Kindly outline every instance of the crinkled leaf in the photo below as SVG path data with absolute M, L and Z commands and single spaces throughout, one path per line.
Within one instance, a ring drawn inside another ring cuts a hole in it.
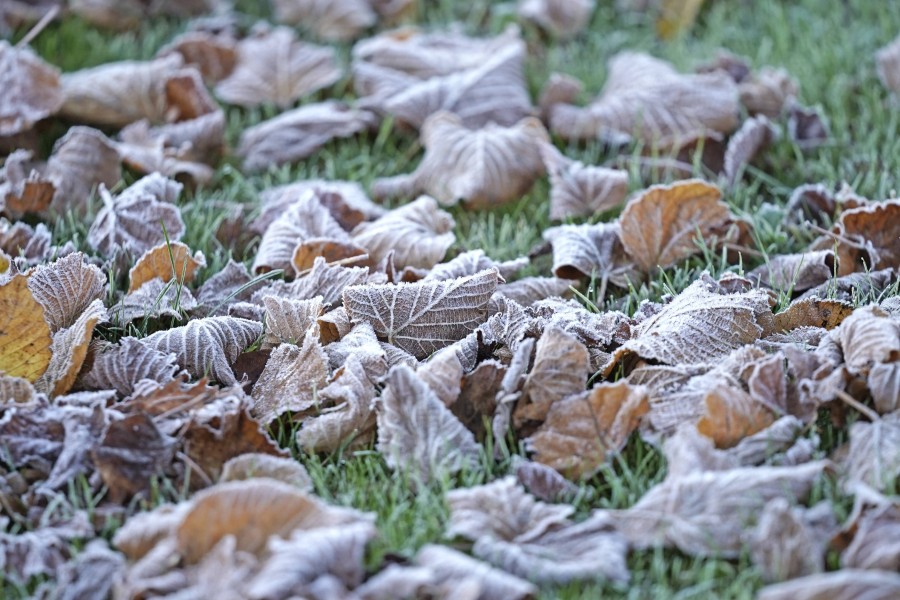
M 92 336 L 96 325 L 107 320 L 107 312 L 101 300 L 95 298 L 69 327 L 57 330 L 53 334 L 53 341 L 51 345 L 52 356 L 46 371 L 35 383 L 36 389 L 54 397 L 63 394 L 71 389 L 86 358 Z
M 540 146 L 542 158 L 550 179 L 550 219 L 561 220 L 573 217 L 590 217 L 597 213 L 614 208 L 623 202 L 628 192 L 628 172 L 596 166 L 588 166 L 580 162 L 567 158 L 550 143 L 545 143 Z
M 114 389 L 122 396 L 129 396 L 134 390 L 137 383 L 142 380 L 150 380 L 163 384 L 171 380 L 177 371 L 176 358 L 174 354 L 160 352 L 149 347 L 135 337 L 124 337 L 115 345 L 96 347 L 90 369 L 80 378 L 80 384 L 86 388 L 99 390 Z
M 198 269 L 206 266 L 206 260 L 202 252 L 198 251 L 192 255 L 190 249 L 186 244 L 179 242 L 165 242 L 147 250 L 129 271 L 129 293 L 133 292 L 152 279 L 158 278 L 164 282 L 175 280 L 180 283 L 191 282 L 194 278 Z
M 105 295 L 106 289 L 106 277 L 100 269 L 93 265 L 85 262 L 85 256 L 80 252 L 75 252 L 49 264 L 39 266 L 29 274 L 28 286 L 35 299 L 44 309 L 44 316 L 53 333 L 61 329 L 71 326 L 91 303 Z
M 254 405 L 252 413 L 260 422 L 268 424 L 285 412 L 301 413 L 314 407 L 318 401 L 317 392 L 325 387 L 329 373 L 327 356 L 318 341 L 318 332 L 310 331 L 302 339 L 302 346 L 283 343 L 273 350 L 259 379 L 253 389 Z

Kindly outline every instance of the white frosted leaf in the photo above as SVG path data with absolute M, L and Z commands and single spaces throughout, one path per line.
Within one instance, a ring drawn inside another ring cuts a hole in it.
M 106 294 L 106 277 L 99 268 L 84 261 L 85 257 L 82 252 L 75 252 L 47 265 L 39 266 L 29 274 L 28 287 L 35 299 L 44 309 L 44 316 L 50 326 L 52 332 L 71 326 L 82 313 L 94 300 L 100 299 Z
M 301 346 L 285 343 L 280 345 L 273 350 L 262 373 L 253 388 L 254 403 L 252 413 L 260 422 L 268 424 L 285 412 L 303 412 L 315 406 L 318 401 L 316 392 L 325 387 L 329 373 L 327 356 L 318 341 L 318 332 L 309 331 L 303 338 Z
M 766 581 L 781 581 L 824 571 L 827 546 L 831 538 L 837 532 L 836 520 L 829 502 L 822 502 L 811 508 L 792 507 L 785 498 L 775 498 L 766 505 L 755 528 L 746 534 L 754 564 L 761 570 Z
M 292 105 L 297 99 L 334 83 L 343 75 L 337 64 L 334 50 L 299 41 L 291 28 L 279 27 L 262 34 L 242 40 L 237 44 L 237 63 L 233 72 L 216 86 L 215 92 L 218 97 L 228 103 L 248 107 L 272 103 L 283 109 Z
M 548 141 L 548 135 L 542 124 L 536 118 L 528 117 L 508 127 L 490 124 L 476 130 L 469 130 L 457 115 L 441 112 L 429 117 L 422 128 L 420 138 L 427 151 L 421 163 L 412 174 L 377 180 L 373 183 L 372 194 L 376 199 L 398 196 L 411 196 L 421 192 L 431 195 L 443 204 L 452 204 L 460 200 L 470 207 L 487 207 L 519 199 L 545 171 L 539 150 L 539 143 Z
M 133 337 L 124 337 L 118 344 L 97 347 L 91 367 L 80 379 L 81 385 L 87 388 L 99 390 L 114 389 L 122 396 L 129 396 L 134 390 L 137 383 L 142 380 L 149 380 L 164 384 L 172 380 L 177 370 L 176 358 L 174 354 L 160 352 L 145 345 Z
M 261 303 L 263 298 L 268 295 L 304 300 L 322 296 L 324 304 L 334 305 L 341 302 L 343 290 L 349 286 L 365 284 L 369 278 L 369 270 L 364 267 L 349 267 L 338 265 L 330 265 L 321 257 L 316 257 L 310 272 L 289 283 L 279 281 L 271 284 L 254 292 L 251 298 L 253 302 Z
M 318 336 L 317 318 L 323 313 L 322 297 L 317 297 L 307 300 L 297 300 L 272 296 L 265 296 L 263 300 L 266 311 L 265 322 L 267 331 L 265 341 L 267 345 L 275 346 L 282 343 L 296 344 L 305 338 L 308 332 L 315 326 L 313 333 Z
M 724 157 L 724 175 L 728 186 L 734 186 L 743 171 L 754 159 L 780 136 L 779 131 L 763 114 L 746 120 L 741 127 L 729 140 Z
M 367 322 L 371 324 L 379 338 L 397 346 L 420 359 L 463 338 L 487 319 L 487 305 L 496 288 L 499 277 L 496 270 L 487 270 L 471 276 L 448 281 L 354 286 L 346 288 L 343 294 L 344 306 L 353 322 Z
M 260 214 L 250 225 L 251 230 L 261 234 L 265 232 L 269 225 L 309 190 L 314 190 L 320 201 L 343 228 L 348 231 L 363 221 L 373 220 L 382 216 L 387 212 L 383 207 L 372 202 L 358 183 L 346 181 L 334 181 L 318 179 L 309 179 L 266 189 L 259 194 L 262 207 Z
M 117 184 L 121 177 L 120 158 L 115 144 L 101 132 L 93 128 L 81 126 L 73 126 L 55 143 L 47 164 L 47 176 L 54 183 L 56 190 L 51 207 L 60 212 L 70 209 L 83 213 L 87 208 L 87 203 L 94 188 L 100 184 L 110 188 Z
M 900 477 L 900 413 L 891 413 L 872 423 L 858 421 L 850 426 L 850 439 L 849 450 L 842 463 L 844 474 L 849 482 L 861 482 L 879 491 L 889 490 Z
M 587 217 L 614 208 L 623 203 L 628 192 L 628 175 L 626 171 L 595 166 L 588 166 L 580 162 L 569 159 L 563 155 L 551 143 L 545 143 L 540 146 L 542 158 L 550 180 L 550 219 L 561 220 L 573 217 Z
M 448 547 L 429 543 L 421 548 L 414 559 L 415 564 L 430 570 L 434 581 L 443 587 L 445 596 L 454 593 L 465 592 L 467 598 L 502 598 L 512 600 L 524 600 L 535 597 L 538 591 L 535 585 L 524 579 L 519 578 Z
M 175 354 L 179 365 L 197 378 L 208 376 L 227 386 L 237 383 L 230 365 L 246 348 L 260 336 L 263 327 L 261 323 L 230 317 L 209 317 L 190 321 L 184 326 L 158 332 L 140 341 L 145 344 L 161 352 Z
M 746 277 L 750 280 L 777 290 L 790 290 L 794 292 L 802 292 L 820 285 L 831 279 L 834 273 L 835 261 L 834 253 L 830 250 L 822 250 L 811 252 L 771 256 L 768 262 L 747 273 Z
M 440 209 L 434 199 L 427 196 L 422 196 L 416 200 L 390 212 L 374 221 L 361 223 L 353 231 L 353 241 L 364 248 L 374 263 L 378 263 L 392 254 L 395 268 L 411 267 L 430 268 L 439 262 L 456 239 L 453 230 L 456 224 L 450 214 Z
M 618 222 L 576 225 L 564 225 L 547 229 L 542 236 L 551 243 L 553 254 L 553 272 L 557 277 L 571 279 L 594 276 L 608 281 L 620 286 L 627 286 L 630 278 L 634 279 L 637 274 L 634 266 L 626 254 L 620 238 L 620 230 Z
M 552 297 L 568 297 L 572 295 L 572 280 L 555 277 L 527 277 L 510 283 L 499 285 L 496 293 L 523 306 L 530 306 L 536 302 Z
M 10 136 L 30 129 L 36 122 L 57 112 L 63 103 L 59 70 L 41 59 L 29 47 L 15 47 L 4 39 L 0 43 L 0 89 L 5 90 L 0 106 L 0 136 Z
M 473 436 L 439 399 L 426 383 L 416 376 L 412 369 L 403 364 L 391 370 L 386 379 L 387 386 L 382 394 L 378 414 L 378 437 L 377 448 L 391 467 L 409 469 L 413 475 L 425 482 L 444 473 L 451 473 L 477 465 L 480 449 Z
M 165 282 L 157 277 L 146 282 L 136 290 L 127 294 L 109 309 L 109 317 L 120 325 L 124 325 L 138 319 L 159 318 L 167 316 L 177 320 L 181 320 L 184 312 L 193 311 L 197 306 L 196 300 L 188 289 L 176 282 Z
M 277 22 L 309 29 L 318 37 L 334 41 L 346 41 L 355 38 L 364 30 L 375 24 L 377 17 L 367 0 L 272 0 L 272 5 Z

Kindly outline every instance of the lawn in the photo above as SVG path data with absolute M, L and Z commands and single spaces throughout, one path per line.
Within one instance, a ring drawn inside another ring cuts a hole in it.
M 900 108 L 878 79 L 873 54 L 900 33 L 900 13 L 879 2 L 843 0 L 718 0 L 707 2 L 692 29 L 670 41 L 658 39 L 651 15 L 617 10 L 613 1 L 600 1 L 588 29 L 569 41 L 559 42 L 530 24 L 521 31 L 529 49 L 526 70 L 529 91 L 535 100 L 551 72 L 565 72 L 585 82 L 582 104 L 597 94 L 606 79 L 606 60 L 621 50 L 641 50 L 671 62 L 681 72 L 712 60 L 721 48 L 747 58 L 751 67 L 782 66 L 799 82 L 799 102 L 819 109 L 827 118 L 831 134 L 825 145 L 803 151 L 783 134 L 722 197 L 733 213 L 753 224 L 753 251 L 734 261 L 709 248 L 626 289 L 609 288 L 600 299 L 597 280 L 573 281 L 576 297 L 593 311 L 621 310 L 632 314 L 642 302 L 677 295 L 707 270 L 715 279 L 727 272 L 741 275 L 776 255 L 803 251 L 819 233 L 789 224 L 781 212 L 796 186 L 820 182 L 833 189 L 845 181 L 858 195 L 876 200 L 896 197 L 900 184 Z M 415 486 L 392 470 L 374 447 L 319 456 L 306 453 L 296 446 L 290 422 L 270 431 L 310 473 L 316 494 L 329 503 L 375 512 L 378 537 L 367 547 L 365 565 L 372 574 L 388 563 L 410 559 L 426 543 L 448 543 L 465 550 L 468 545 L 444 538 L 450 513 L 444 495 L 450 490 L 489 482 L 510 472 L 511 453 L 495 461 L 487 449 L 480 467 L 441 477 L 426 486 Z M 241 203 L 258 214 L 260 192 L 273 186 L 314 178 L 359 182 L 367 190 L 375 179 L 413 171 L 424 153 L 415 131 L 398 127 L 388 118 L 373 132 L 330 142 L 308 159 L 258 174 L 243 174 L 238 157 L 225 156 L 208 185 L 184 191 L 179 202 L 186 229 L 182 241 L 207 257 L 195 283 L 199 286 L 233 259 L 251 265 L 259 243 L 258 236 L 239 249 L 220 242 L 214 234 L 224 218 L 222 203 Z M 752 598 L 765 582 L 746 552 L 736 559 L 690 557 L 673 549 L 636 550 L 629 554 L 630 585 L 602 581 L 541 587 L 540 598 Z M 50 24 L 30 45 L 42 58 L 67 72 L 122 59 L 146 60 L 187 26 L 182 21 L 159 18 L 143 22 L 138 30 L 116 33 L 94 27 L 75 17 Z M 523 198 L 497 208 L 467 211 L 461 204 L 447 209 L 455 219 L 457 240 L 447 256 L 478 248 L 497 261 L 526 256 L 542 244 L 543 231 L 555 224 L 549 218 L 549 182 L 542 177 Z M 666 461 L 660 450 L 633 434 L 622 452 L 587 480 L 580 481 L 573 501 L 578 519 L 598 508 L 626 509 L 666 476 Z M 496 35 L 517 18 L 509 3 L 420 0 L 419 22 L 432 29 L 457 21 L 471 35 Z M 102 203 L 95 194 L 86 216 L 59 215 L 50 226 L 55 244 L 69 240 L 90 255 L 87 231 Z M 613 164 L 622 153 L 597 142 L 569 143 L 557 138 L 553 140 L 565 155 L 588 164 Z M 243 130 L 277 114 L 275 107 L 254 109 L 226 106 L 227 141 L 234 149 Z M 816 456 L 825 457 L 848 439 L 848 427 L 838 427 L 824 414 L 805 431 L 822 439 Z M 821 499 L 831 500 L 839 523 L 848 515 L 853 501 L 834 481 L 824 480 L 813 490 L 809 504 Z M 632 145 L 624 153 L 631 192 L 673 179 L 640 172 L 640 147 Z M 184 496 L 171 482 L 159 481 L 150 496 L 127 507 L 136 513 Z M 70 485 L 69 502 L 90 511 L 104 501 L 83 480 Z M 122 328 L 109 324 L 95 335 L 114 342 L 126 335 L 146 336 L 159 325 L 147 322 Z M 302 101 L 355 98 L 348 75 L 327 93 L 318 92 Z M 244 0 L 235 3 L 247 20 L 272 18 L 267 3 Z M 24 587 L 4 580 L 0 596 L 28 597 L 42 581 L 37 578 Z M 62 122 L 44 125 L 41 140 L 46 153 L 67 128 Z M 537 253 L 523 275 L 550 275 L 551 256 Z M 620 212 L 614 209 L 574 223 L 613 220 Z M 338 56 L 346 64 L 350 59 L 351 44 L 339 44 Z M 699 160 L 694 160 L 694 177 L 711 178 Z M 777 290 L 781 309 L 790 303 L 790 290 Z M 140 177 L 128 172 L 120 190 Z M 830 553 L 827 564 L 836 567 L 837 553 Z M 27 32 L 15 31 L 13 43 Z M 858 297 L 859 306 L 874 299 Z M 113 526 L 102 533 L 111 539 Z

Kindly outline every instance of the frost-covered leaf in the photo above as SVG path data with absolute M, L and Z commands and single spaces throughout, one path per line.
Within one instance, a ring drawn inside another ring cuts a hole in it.
M 547 504 L 537 501 L 517 484 L 512 476 L 473 488 L 453 490 L 446 495 L 451 514 L 447 535 L 465 537 L 475 542 L 473 550 L 475 555 L 513 574 L 535 581 L 561 583 L 579 579 L 589 579 L 601 576 L 613 580 L 628 581 L 629 575 L 625 562 L 626 542 L 613 531 L 612 522 L 604 516 L 577 524 L 568 519 L 575 510 L 568 504 Z
M 41 59 L 28 47 L 15 47 L 5 40 L 0 40 L 0 89 L 4 90 L 3 98 L 0 102 L 0 136 L 10 136 L 30 129 L 36 122 L 57 112 L 62 105 L 63 101 L 59 70 Z
M 767 406 L 739 388 L 720 385 L 706 393 L 704 400 L 706 411 L 703 417 L 697 423 L 698 430 L 704 435 L 711 438 L 719 448 L 731 448 L 743 439 L 764 429 L 775 421 L 775 415 Z
M 863 598 L 870 600 L 890 600 L 900 595 L 900 574 L 885 571 L 854 569 L 842 569 L 834 572 L 815 574 L 762 588 L 757 596 L 758 600 L 857 600 Z
M 21 275 L 16 275 L 6 282 L 0 281 L 0 373 L 34 382 L 46 371 L 51 359 L 52 332 L 44 317 L 44 310 L 40 303 L 34 298 L 28 286 L 28 277 Z
M 891 489 L 900 476 L 900 413 L 891 413 L 872 423 L 858 421 L 850 426 L 850 437 L 849 450 L 841 465 L 845 475 L 850 483 L 861 482 L 879 491 Z
M 206 266 L 206 260 L 202 252 L 198 251 L 192 255 L 190 249 L 186 244 L 179 242 L 165 242 L 147 250 L 129 271 L 129 293 L 133 292 L 152 279 L 158 278 L 164 282 L 174 280 L 180 283 L 190 283 L 195 277 L 197 270 Z
M 314 190 L 321 204 L 327 208 L 331 215 L 345 230 L 350 231 L 362 222 L 373 220 L 382 216 L 387 212 L 383 207 L 371 201 L 358 183 L 346 181 L 335 181 L 319 179 L 308 179 L 285 185 L 272 187 L 261 192 L 260 197 L 262 208 L 260 215 L 249 225 L 252 231 L 263 234 L 273 222 L 277 218 L 309 190 Z
M 512 300 L 523 306 L 530 306 L 537 302 L 553 297 L 562 297 L 569 298 L 572 294 L 572 284 L 571 280 L 554 277 L 528 277 L 509 283 L 499 285 L 496 294 L 502 296 L 508 300 Z
M 844 360 L 848 369 L 854 374 L 865 375 L 877 363 L 894 362 L 900 352 L 900 324 L 885 311 L 873 304 L 856 310 L 842 321 L 841 326 L 837 331 Z
M 230 365 L 244 349 L 259 337 L 262 332 L 262 324 L 256 322 L 230 317 L 210 317 L 190 321 L 187 325 L 154 333 L 141 341 L 148 346 L 164 353 L 174 353 L 180 366 L 197 378 L 209 375 L 226 386 L 236 383 L 235 377 Z
M 833 252 L 829 250 L 773 256 L 769 258 L 768 263 L 758 267 L 746 275 L 749 279 L 777 290 L 791 290 L 795 292 L 802 292 L 822 284 L 831 278 L 835 271 L 835 257 Z
M 837 238 L 825 237 L 813 245 L 812 249 L 817 250 L 831 249 L 837 240 L 838 276 L 845 276 L 857 271 L 867 271 L 892 267 L 900 261 L 900 200 L 891 200 L 886 202 L 874 203 L 843 211 L 838 221 L 831 230 Z
M 697 471 L 669 477 L 649 490 L 636 504 L 627 510 L 611 511 L 611 516 L 618 524 L 617 529 L 637 549 L 658 546 L 675 547 L 688 555 L 699 556 L 738 557 L 742 547 L 742 534 L 748 524 L 754 522 L 767 503 L 776 498 L 785 498 L 790 502 L 802 502 L 807 498 L 815 483 L 830 465 L 827 461 L 817 461 L 796 466 L 782 467 L 763 466 L 712 471 Z
M 365 0 L 271 0 L 276 20 L 281 23 L 307 28 L 318 37 L 332 41 L 348 41 L 358 36 L 361 32 L 375 24 L 377 17 L 372 8 L 371 3 Z
M 437 113 L 428 118 L 422 128 L 420 138 L 427 151 L 421 163 L 412 174 L 377 180 L 373 183 L 372 192 L 375 199 L 402 196 L 408 197 L 424 191 L 444 204 L 452 204 L 459 200 L 469 207 L 487 207 L 518 199 L 530 189 L 536 178 L 543 174 L 544 168 L 539 149 L 539 143 L 548 141 L 548 134 L 538 119 L 526 118 L 507 128 L 491 123 L 478 130 L 469 130 L 458 116 L 448 113 Z
M 626 252 L 643 271 L 648 273 L 657 268 L 666 268 L 698 252 L 694 239 L 723 234 L 732 219 L 729 209 L 720 199 L 722 194 L 717 187 L 701 180 L 690 180 L 675 183 L 669 186 L 659 185 L 649 188 L 637 197 L 630 200 L 619 219 L 620 237 Z
M 240 41 L 237 46 L 237 63 L 233 72 L 216 86 L 215 94 L 225 102 L 246 107 L 254 107 L 262 104 L 273 103 L 283 109 L 289 107 L 298 99 L 336 82 L 343 75 L 337 64 L 334 50 L 299 41 L 293 30 L 286 27 L 280 27 Z
M 53 341 L 51 345 L 52 356 L 47 369 L 35 383 L 36 389 L 51 396 L 63 395 L 71 389 L 85 360 L 95 326 L 107 320 L 107 312 L 101 300 L 95 298 L 71 325 L 53 332 Z
M 590 217 L 600 212 L 614 208 L 623 202 L 628 192 L 628 172 L 596 166 L 589 166 L 566 157 L 550 143 L 543 143 L 540 147 L 542 158 L 550 180 L 550 219 L 561 220 L 573 217 Z
M 288 298 L 280 298 L 272 296 L 264 296 L 263 301 L 266 311 L 265 322 L 267 331 L 265 341 L 266 345 L 275 346 L 282 343 L 299 344 L 311 329 L 314 336 L 318 336 L 317 320 L 323 313 L 322 297 L 317 297 L 307 300 L 296 300 Z
M 84 255 L 80 252 L 75 252 L 49 264 L 39 266 L 29 273 L 28 287 L 36 301 L 44 308 L 44 316 L 53 333 L 61 329 L 72 325 L 94 300 L 100 299 L 106 293 L 106 277 L 97 266 L 86 263 Z
M 321 257 L 317 257 L 308 273 L 289 283 L 277 282 L 253 292 L 252 301 L 261 303 L 264 296 L 271 295 L 303 300 L 318 296 L 322 296 L 324 304 L 334 305 L 341 302 L 343 290 L 349 286 L 365 284 L 369 278 L 369 269 L 362 267 L 347 267 L 339 265 L 330 265 Z
M 717 137 L 732 130 L 737 126 L 738 104 L 737 88 L 730 76 L 722 72 L 702 74 L 679 74 L 670 64 L 645 54 L 623 51 L 611 58 L 608 65 L 608 77 L 601 95 L 585 108 L 564 104 L 557 104 L 550 110 L 550 130 L 566 139 L 617 139 L 637 133 L 642 141 L 661 150 L 681 147 L 684 142 L 706 136 Z
M 242 158 L 244 170 L 254 172 L 265 171 L 268 167 L 292 163 L 306 158 L 332 139 L 349 137 L 368 129 L 376 123 L 374 115 L 366 111 L 352 109 L 334 100 L 321 103 L 309 104 L 286 112 L 243 131 L 236 153 Z
M 456 240 L 453 230 L 455 226 L 454 220 L 450 214 L 440 209 L 432 197 L 422 196 L 416 200 L 390 212 L 375 221 L 360 223 L 353 231 L 353 241 L 364 248 L 373 262 L 377 263 L 392 255 L 395 267 L 399 268 L 408 267 L 431 268 L 441 261 L 447 251 Z
M 93 189 L 100 184 L 110 188 L 119 182 L 121 176 L 120 159 L 115 144 L 101 132 L 90 127 L 74 126 L 61 138 L 55 142 L 52 153 L 48 160 L 46 173 L 49 179 L 55 184 L 56 190 L 51 208 L 61 212 L 71 208 L 80 214 L 86 211 L 89 198 Z
M 807 107 L 794 102 L 788 107 L 787 124 L 788 138 L 802 150 L 808 150 L 816 148 L 828 142 L 831 135 L 829 123 L 827 118 L 819 107 Z
M 559 278 L 576 279 L 583 277 L 597 276 L 601 280 L 606 280 L 620 286 L 627 286 L 630 278 L 636 278 L 637 274 L 633 264 L 626 254 L 620 238 L 620 228 L 618 223 L 599 223 L 592 225 L 564 225 L 547 229 L 543 232 L 544 239 L 550 242 L 553 252 L 553 273 Z
M 840 541 L 840 537 L 852 536 L 852 540 L 841 553 L 841 565 L 846 568 L 871 569 L 882 569 L 886 571 L 896 571 L 900 560 L 900 506 L 895 498 L 885 496 L 863 485 L 857 485 L 853 490 L 856 496 L 852 513 L 848 519 L 841 536 L 837 537 L 835 541 Z
M 730 294 L 721 293 L 718 285 L 707 277 L 700 277 L 659 312 L 637 325 L 635 336 L 616 351 L 614 358 L 620 359 L 632 352 L 645 360 L 650 359 L 671 365 L 709 363 L 725 357 L 735 349 L 758 340 L 764 329 L 759 323 L 767 315 L 771 315 L 766 294 L 759 290 Z
M 601 384 L 590 390 L 555 402 L 551 405 L 544 422 L 532 436 L 526 439 L 528 449 L 535 452 L 534 460 L 549 465 L 570 478 L 588 477 L 596 472 L 610 457 L 624 448 L 629 436 L 649 409 L 646 389 L 640 386 L 632 386 L 622 380 L 614 384 Z
M 392 369 L 386 379 L 387 386 L 382 394 L 378 412 L 378 438 L 377 447 L 391 467 L 408 469 L 424 482 L 444 472 L 452 473 L 477 464 L 480 448 L 473 436 L 443 404 L 425 382 L 418 378 L 413 370 L 403 364 Z
M 100 195 L 103 201 L 103 207 L 98 213 L 88 233 L 88 243 L 96 250 L 106 256 L 112 256 L 119 250 L 141 255 L 155 246 L 166 241 L 166 236 L 170 240 L 179 240 L 184 233 L 185 226 L 177 206 L 173 203 L 182 189 L 182 185 L 157 174 L 143 178 L 114 197 L 104 187 L 100 187 Z
M 534 22 L 560 39 L 567 39 L 575 36 L 587 27 L 596 4 L 595 0 L 519 0 L 517 7 L 517 11 L 520 17 Z
M 144 62 L 126 61 L 106 64 L 65 74 L 61 77 L 64 102 L 60 111 L 62 115 L 78 122 L 120 127 L 145 118 L 153 124 L 191 119 L 213 111 L 216 106 L 202 82 L 199 72 L 191 67 L 183 67 L 181 55 L 171 55 L 166 57 Z
M 741 127 L 729 140 L 724 157 L 724 175 L 728 186 L 734 186 L 744 169 L 763 151 L 779 137 L 779 131 L 769 121 L 765 116 L 761 115 L 746 120 Z
M 123 397 L 131 395 L 140 380 L 150 380 L 162 384 L 169 382 L 174 376 L 177 369 L 174 354 L 160 352 L 145 345 L 133 337 L 124 337 L 117 344 L 97 347 L 89 370 L 80 378 L 80 384 L 86 388 L 99 390 L 114 389 Z
M 513 464 L 516 480 L 519 484 L 523 486 L 533 495 L 546 502 L 559 502 L 574 497 L 579 488 L 570 482 L 553 469 L 543 464 L 519 458 L 513 460 Z
M 879 77 L 884 85 L 895 94 L 900 95 L 900 35 L 891 42 L 877 51 L 876 56 L 876 62 Z
M 343 293 L 344 305 L 353 322 L 369 322 L 379 337 L 421 359 L 465 336 L 486 320 L 488 303 L 497 286 L 499 277 L 496 270 L 487 270 L 474 275 L 449 281 L 353 286 L 346 288 Z
M 228 460 L 223 466 L 220 481 L 236 481 L 263 477 L 277 480 L 295 487 L 305 492 L 311 491 L 313 484 L 306 468 L 299 462 L 291 458 L 259 453 L 245 453 Z
M 524 600 L 534 597 L 538 591 L 535 585 L 526 580 L 492 567 L 467 555 L 442 545 L 430 544 L 421 547 L 414 560 L 415 564 L 430 570 L 433 578 L 443 592 L 443 597 L 450 597 L 451 594 L 465 592 L 467 597 L 476 598 L 502 598 L 512 600 Z
M 167 316 L 180 321 L 183 317 L 183 313 L 196 309 L 197 303 L 191 292 L 176 281 L 165 282 L 159 278 L 155 278 L 146 282 L 138 289 L 125 295 L 109 309 L 109 317 L 120 325 L 126 325 L 131 322 L 140 319 L 156 319 Z
M 39 165 L 32 160 L 33 152 L 26 150 L 16 150 L 7 156 L 3 165 L 0 169 L 0 212 L 19 219 L 26 213 L 41 213 L 47 210 L 54 196 L 56 189 L 54 183 L 38 169 Z
M 529 259 L 524 257 L 504 262 L 497 262 L 485 255 L 483 250 L 477 249 L 461 253 L 449 261 L 435 265 L 424 278 L 424 280 L 446 280 L 471 275 L 483 270 L 496 267 L 504 279 L 513 275 L 529 264 Z
M 318 341 L 318 333 L 310 330 L 303 338 L 300 346 L 285 343 L 280 345 L 273 350 L 260 377 L 253 389 L 254 406 L 252 413 L 261 423 L 268 424 L 285 412 L 301 413 L 314 407 L 318 401 L 317 392 L 325 387 L 329 373 L 327 356 Z

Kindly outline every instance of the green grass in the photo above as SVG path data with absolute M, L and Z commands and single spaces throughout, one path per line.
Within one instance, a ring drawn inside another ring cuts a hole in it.
M 810 232 L 786 226 L 780 211 L 795 185 L 820 181 L 832 187 L 846 180 L 859 194 L 876 199 L 889 198 L 900 186 L 900 112 L 876 77 L 873 53 L 900 32 L 900 13 L 881 2 L 838 0 L 718 0 L 707 5 L 693 31 L 672 43 L 656 40 L 649 17 L 618 14 L 610 2 L 600 2 L 588 32 L 565 44 L 548 41 L 533 27 L 522 28 L 531 53 L 527 67 L 528 84 L 534 97 L 550 72 L 561 71 L 580 77 L 586 85 L 585 101 L 598 92 L 604 82 L 606 59 L 624 49 L 646 50 L 686 70 L 712 58 L 720 47 L 749 58 L 753 67 L 768 65 L 787 68 L 799 81 L 801 102 L 821 107 L 830 122 L 833 140 L 822 148 L 802 153 L 783 137 L 724 199 L 735 212 L 754 223 L 757 251 L 766 256 L 802 250 L 812 238 Z M 250 264 L 258 240 L 239 250 L 222 243 L 213 235 L 224 215 L 213 203 L 239 203 L 257 211 L 258 192 L 271 186 L 313 177 L 358 181 L 367 187 L 374 178 L 412 171 L 422 154 L 415 135 L 394 129 L 389 120 L 378 132 L 329 144 L 309 160 L 250 177 L 239 173 L 235 159 L 227 157 L 209 186 L 184 192 L 180 205 L 188 229 L 183 241 L 206 255 L 208 266 L 199 276 L 200 283 L 223 267 L 230 257 Z M 507 462 L 483 461 L 490 468 L 414 489 L 405 478 L 392 472 L 375 452 L 326 456 L 295 455 L 309 468 L 317 492 L 328 501 L 375 512 L 380 535 L 370 547 L 366 565 L 374 572 L 388 556 L 410 557 L 425 543 L 442 541 L 448 513 L 443 494 L 452 487 L 479 484 L 508 472 Z M 632 585 L 576 584 L 543 590 L 543 598 L 751 598 L 763 583 L 746 556 L 736 561 L 692 558 L 670 551 L 654 550 L 631 554 Z M 146 22 L 139 32 L 115 33 L 97 30 L 76 19 L 51 25 L 32 45 L 45 59 L 68 71 L 124 59 L 148 59 L 186 25 L 169 19 Z M 541 231 L 552 225 L 548 217 L 548 184 L 541 180 L 528 195 L 511 205 L 476 213 L 453 208 L 458 240 L 453 252 L 479 248 L 500 261 L 525 254 L 541 241 Z M 581 486 L 575 503 L 580 515 L 599 507 L 627 508 L 665 475 L 665 462 L 659 451 L 635 438 L 612 464 Z M 635 309 L 641 300 L 681 291 L 705 269 L 715 274 L 752 269 L 761 259 L 745 256 L 739 264 L 730 264 L 711 251 L 625 290 L 610 289 L 599 308 Z M 509 11 L 484 0 L 465 2 L 420 0 L 420 14 L 426 26 L 438 26 L 457 19 L 471 33 L 495 34 L 511 21 Z M 71 240 L 87 251 L 86 230 L 99 205 L 95 199 L 85 220 L 61 214 L 52 227 L 55 242 Z M 228 138 L 233 147 L 243 129 L 275 114 L 272 108 L 253 110 L 228 108 Z M 610 163 L 615 156 L 600 144 L 562 145 L 567 155 L 594 164 Z M 846 439 L 846 433 L 822 418 L 812 426 L 830 450 Z M 267 18 L 267 3 L 246 0 L 236 3 L 248 15 Z M 168 482 L 159 482 L 156 501 L 177 499 L 183 495 Z M 70 496 L 86 508 L 100 500 L 74 485 Z M 840 511 L 847 511 L 846 499 L 827 486 L 819 494 L 836 501 Z M 4 582 L 3 597 L 25 597 L 33 588 L 17 589 Z M 550 257 L 540 257 L 529 272 L 548 274 Z M 339 97 L 352 98 L 347 78 L 334 87 Z M 598 301 L 589 281 L 578 286 L 587 301 Z M 65 127 L 56 126 L 48 130 L 47 150 Z M 632 190 L 657 182 L 640 180 L 636 171 L 631 178 Z M 341 57 L 348 59 L 349 47 L 341 48 Z M 126 273 L 118 273 L 120 290 Z

